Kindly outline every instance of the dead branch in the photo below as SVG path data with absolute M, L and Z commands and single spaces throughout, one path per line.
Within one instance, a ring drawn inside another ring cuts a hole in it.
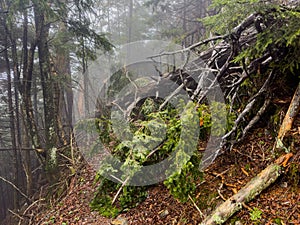
M 114 197 L 112 201 L 112 206 L 114 204 L 117 199 L 117 198 L 121 192 L 125 185 L 126 185 L 130 178 L 130 176 L 129 176 L 125 179 L 124 183 L 123 181 L 121 186 Z
M 0 180 L 1 180 L 13 187 L 17 192 L 21 194 L 24 198 L 30 202 L 32 202 L 30 198 L 26 195 L 14 184 L 10 181 L 6 179 L 1 176 L 0 175 Z
M 20 216 L 20 215 L 9 209 L 8 210 L 9 212 L 15 216 L 19 218 L 19 220 L 24 220 L 24 218 Z
M 292 100 L 289 107 L 287 112 L 285 116 L 279 131 L 277 138 L 278 140 L 282 141 L 285 135 L 292 127 L 293 122 L 298 113 L 300 109 L 300 81 L 295 92 Z
M 263 105 L 258 112 L 248 124 L 244 129 L 242 133 L 242 136 L 243 137 L 239 138 L 237 142 L 239 142 L 243 140 L 248 132 L 261 118 L 261 117 L 264 113 L 271 102 L 271 99 L 269 98 L 267 98 L 264 103 Z
M 282 174 L 284 170 L 282 168 L 286 166 L 288 161 L 293 155 L 291 152 L 278 158 L 274 163 L 270 165 L 266 168 L 243 187 L 239 192 L 228 199 L 218 207 L 216 208 L 214 212 L 205 219 L 200 225 L 209 225 L 222 224 L 226 222 L 234 213 L 238 211 L 244 207 L 245 203 L 250 201 L 260 194 L 263 190 L 267 188 L 276 181 L 278 177 Z M 281 126 L 283 130 L 281 134 L 281 138 L 283 138 L 286 132 L 292 127 L 292 123 L 299 111 L 300 106 L 300 82 L 292 100 L 288 111 L 286 115 L 287 120 L 283 122 Z M 269 103 L 268 103 L 267 99 L 264 104 L 260 109 L 261 113 L 260 113 L 253 118 L 252 121 L 256 122 Z M 255 99 L 254 97 L 251 102 L 246 106 L 246 109 L 249 108 L 249 104 L 253 102 Z M 263 85 L 262 90 L 267 88 L 267 85 Z M 268 78 L 267 80 L 264 84 L 268 83 Z M 252 125 L 250 120 L 250 122 L 248 126 Z M 259 91 L 258 94 L 263 92 Z M 251 129 L 246 127 L 245 129 Z
M 268 77 L 258 92 L 253 96 L 249 99 L 248 103 L 244 109 L 239 115 L 234 124 L 233 128 L 225 135 L 223 137 L 224 142 L 229 139 L 232 134 L 237 131 L 239 125 L 244 118 L 254 106 L 257 101 L 259 96 L 260 96 L 267 91 L 274 77 L 274 75 L 273 71 L 271 71 Z M 259 119 L 263 113 L 266 109 L 270 102 L 270 100 L 266 101 L 265 101 L 264 105 L 261 108 L 256 116 L 251 120 L 243 131 L 242 137 L 241 140 L 245 137 L 247 133 Z M 236 143 L 236 141 L 235 140 L 232 144 Z
M 253 199 L 277 180 L 277 179 L 283 172 L 282 168 L 284 162 L 288 160 L 292 157 L 291 152 L 277 159 L 274 163 L 270 165 L 266 168 L 249 182 L 241 189 L 240 188 L 239 192 L 228 199 L 215 209 L 215 211 L 204 220 L 200 225 L 212 225 L 221 224 L 225 223 L 227 219 L 228 219 L 236 212 L 242 209 L 243 205 Z
M 23 213 L 22 216 L 26 216 L 27 212 L 35 205 L 39 202 L 42 201 L 46 200 L 43 198 L 41 199 L 39 199 L 35 201 L 26 208 Z M 23 220 L 25 220 L 21 217 L 20 216 L 18 225 L 21 225 Z

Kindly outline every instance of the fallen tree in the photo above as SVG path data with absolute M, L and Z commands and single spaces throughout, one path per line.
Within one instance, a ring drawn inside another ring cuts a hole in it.
M 208 92 L 213 91 L 216 85 L 220 85 L 224 94 L 225 101 L 229 106 L 229 114 L 234 114 L 236 118 L 233 124 L 222 138 L 222 142 L 215 151 L 215 155 L 206 162 L 207 165 L 211 163 L 219 153 L 219 150 L 229 150 L 236 144 L 244 140 L 249 131 L 257 124 L 270 108 L 270 105 L 275 106 L 276 98 L 280 98 L 281 88 L 289 89 L 289 93 L 293 92 L 299 82 L 297 75 L 299 71 L 299 44 L 298 40 L 300 27 L 297 19 L 300 15 L 299 4 L 280 5 L 260 1 L 253 3 L 243 3 L 245 8 L 253 8 L 254 11 L 249 14 L 249 10 L 238 12 L 241 14 L 246 13 L 245 18 L 229 31 L 223 35 L 214 36 L 196 43 L 185 49 L 173 52 L 166 52 L 152 57 L 154 58 L 191 52 L 198 52 L 199 57 L 192 62 L 187 62 L 186 65 L 194 65 L 182 67 L 162 76 L 175 82 L 188 92 L 193 100 L 204 104 Z M 279 139 L 288 130 L 293 119 L 299 111 L 299 86 L 295 93 L 296 103 L 290 110 L 279 132 Z M 229 18 L 221 23 L 232 23 L 231 18 L 233 12 L 228 11 L 226 15 L 226 6 L 231 4 L 231 7 L 239 2 L 225 3 L 222 9 L 225 13 L 217 14 L 215 18 L 216 26 L 220 26 L 220 18 Z M 214 80 L 204 79 L 208 71 L 214 74 Z M 194 81 L 191 74 L 197 74 L 198 80 Z M 204 82 L 206 82 L 206 88 L 202 88 Z M 287 80 L 295 80 L 291 83 Z
M 222 224 L 226 222 L 233 214 L 242 209 L 245 204 L 246 203 L 252 200 L 257 196 L 264 190 L 277 180 L 277 178 L 284 172 L 283 167 L 287 165 L 288 160 L 294 155 L 291 153 L 284 155 L 279 158 L 272 164 L 268 166 L 260 173 L 255 177 L 234 195 L 228 199 L 215 209 L 213 213 L 206 218 L 200 225 L 211 225 Z

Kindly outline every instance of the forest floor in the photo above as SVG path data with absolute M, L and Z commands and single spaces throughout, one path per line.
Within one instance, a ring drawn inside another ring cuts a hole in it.
M 58 224 L 62 225 L 81 224 L 97 225 L 114 224 L 123 224 L 142 225 L 147 224 L 176 225 L 190 225 L 199 224 L 202 219 L 198 210 L 191 201 L 185 203 L 181 203 L 170 195 L 167 189 L 161 184 L 149 188 L 147 199 L 135 208 L 123 213 L 116 219 L 109 219 L 102 217 L 96 212 L 92 212 L 89 207 L 89 203 L 93 196 L 96 186 L 93 181 L 95 173 L 90 167 L 86 166 L 77 175 L 72 178 L 69 186 L 67 195 L 52 208 L 36 215 L 34 224 Z M 275 139 L 266 128 L 255 128 L 244 142 L 235 147 L 231 152 L 226 152 L 219 156 L 216 160 L 205 172 L 204 180 L 198 185 L 196 199 L 196 203 L 204 216 L 209 215 L 215 207 L 238 191 L 242 187 L 268 165 L 273 162 L 275 158 L 272 152 L 273 146 Z M 299 156 L 286 167 L 286 173 L 272 185 L 244 207 L 241 211 L 232 216 L 226 224 L 300 224 L 300 200 L 299 167 L 294 166 L 299 164 L 300 153 L 300 116 L 298 116 L 293 129 L 288 136 L 292 140 L 291 151 Z M 284 154 L 284 151 L 277 151 L 274 155 Z
M 135 208 L 121 214 L 115 219 L 110 219 L 100 216 L 98 212 L 91 211 L 89 204 L 97 188 L 97 184 L 94 183 L 95 171 L 88 165 L 83 166 L 76 174 L 72 176 L 67 186 L 67 191 L 64 197 L 49 205 L 49 201 L 40 201 L 35 205 L 44 206 L 34 210 L 35 206 L 26 213 L 31 215 L 31 224 L 38 225 L 54 224 L 65 225 L 104 225 L 108 224 L 123 225 L 129 224 L 136 225 L 152 224 L 163 225 L 195 225 L 202 221 L 199 209 L 204 216 L 209 215 L 216 206 L 234 194 L 268 165 L 274 162 L 275 158 L 285 153 L 283 150 L 272 151 L 275 139 L 272 135 L 272 129 L 265 124 L 258 124 L 256 128 L 248 135 L 247 139 L 228 152 L 221 154 L 212 165 L 205 170 L 204 180 L 198 183 L 195 203 L 198 205 L 198 210 L 192 201 L 181 203 L 172 197 L 164 185 L 160 184 L 149 188 L 147 198 Z M 277 224 L 284 225 L 291 224 L 300 225 L 300 184 L 299 180 L 300 174 L 299 168 L 300 158 L 300 115 L 298 115 L 293 127 L 285 139 L 295 156 L 285 169 L 285 173 L 272 185 L 253 200 L 244 206 L 242 210 L 232 216 L 225 224 Z

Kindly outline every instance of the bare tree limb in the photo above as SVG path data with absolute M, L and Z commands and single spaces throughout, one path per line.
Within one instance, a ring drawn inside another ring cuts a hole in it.
M 248 132 L 260 119 L 263 114 L 264 113 L 271 102 L 271 99 L 269 98 L 267 98 L 264 103 L 263 105 L 257 113 L 248 124 L 244 129 L 242 135 L 242 137 L 238 139 L 237 143 L 238 142 L 239 142 L 243 140 Z
M 0 175 L 0 180 L 1 180 L 10 185 L 11 186 L 25 198 L 30 202 L 32 202 L 30 198 L 26 195 L 14 184 L 10 181 L 6 179 L 1 176 Z

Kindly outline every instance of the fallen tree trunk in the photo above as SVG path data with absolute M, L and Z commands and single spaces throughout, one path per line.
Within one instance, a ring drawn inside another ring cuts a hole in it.
M 282 173 L 282 167 L 286 166 L 287 162 L 291 158 L 293 154 L 289 153 L 277 159 L 274 163 L 270 165 L 248 183 L 239 192 L 228 199 L 218 207 L 216 208 L 214 212 L 203 221 L 200 225 L 210 225 L 223 224 L 228 219 L 236 212 L 243 208 L 243 204 L 244 204 L 252 200 L 264 190 L 277 180 L 277 179 Z

